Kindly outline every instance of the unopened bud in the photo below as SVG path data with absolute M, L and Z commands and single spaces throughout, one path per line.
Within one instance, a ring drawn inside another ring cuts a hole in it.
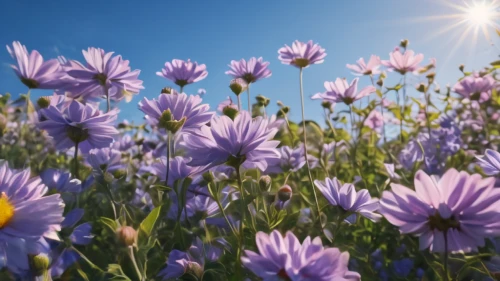
M 49 269 L 50 262 L 49 257 L 45 254 L 39 253 L 41 254 L 35 255 L 30 255 L 31 259 L 30 266 L 37 276 L 41 275 Z
M 418 91 L 424 93 L 426 92 L 426 88 L 425 84 L 421 83 L 420 83 L 417 88 Z
M 210 182 L 214 181 L 214 177 L 213 174 L 209 171 L 205 172 L 202 176 L 202 177 L 204 180 L 205 181 L 210 183 Z
M 292 199 L 292 190 L 290 186 L 286 185 L 283 185 L 278 191 L 276 195 L 275 202 L 274 204 L 277 209 L 280 210 L 284 209 L 290 202 L 291 197 Z
M 227 106 L 223 108 L 223 114 L 227 116 L 231 119 L 234 120 L 235 118 L 239 113 L 239 112 L 236 108 L 229 106 Z
M 247 90 L 248 85 L 246 81 L 240 78 L 236 78 L 236 79 L 231 80 L 229 87 L 236 96 L 238 96 L 242 93 Z
M 174 134 L 179 130 L 181 129 L 184 124 L 186 120 L 186 117 L 184 117 L 180 120 L 175 120 L 173 114 L 172 114 L 170 109 L 166 109 L 168 110 L 163 111 L 162 115 L 159 120 L 158 126 L 167 130 L 168 131 L 172 132 Z
M 383 85 L 383 81 L 384 80 L 380 79 L 375 83 L 380 87 L 384 86 Z
M 290 108 L 288 106 L 284 106 L 278 111 L 277 116 L 278 117 L 283 117 L 289 112 Z
M 42 96 L 44 97 L 40 97 L 37 101 L 37 105 L 41 108 L 48 108 L 50 104 L 50 97 L 46 96 Z
M 331 114 L 332 111 L 332 103 L 328 101 L 323 101 L 321 104 L 323 108 L 328 109 Z
M 259 95 L 255 97 L 257 98 L 256 99 L 259 106 L 264 107 L 268 107 L 266 106 L 270 103 L 270 99 L 266 98 L 265 96 Z
M 173 89 L 170 87 L 164 87 L 166 88 L 162 88 L 161 93 L 162 94 L 171 94 L 173 93 Z
M 121 243 L 126 246 L 131 246 L 135 244 L 137 239 L 137 233 L 135 229 L 129 226 L 124 226 L 117 229 L 116 233 L 117 237 L 120 242 Z
M 188 262 L 186 269 L 186 273 L 196 277 L 197 277 L 200 281 L 203 276 L 204 271 L 202 267 L 198 263 L 194 262 Z
M 269 191 L 271 187 L 272 183 L 272 178 L 270 176 L 266 175 L 262 176 L 261 176 L 259 180 L 259 186 L 261 191 L 266 192 L 264 191 Z
M 459 70 L 462 72 L 464 72 L 464 65 L 462 64 L 459 66 Z
M 403 48 L 407 48 L 408 44 L 409 46 L 409 41 L 407 39 L 403 39 L 402 41 L 401 39 L 400 46 Z

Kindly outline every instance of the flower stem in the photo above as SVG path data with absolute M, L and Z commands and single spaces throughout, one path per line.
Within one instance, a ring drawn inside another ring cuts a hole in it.
M 129 250 L 128 254 L 134 266 L 134 268 L 139 279 L 139 280 L 143 281 L 144 280 L 140 270 L 139 269 L 137 262 L 135 258 L 135 256 L 133 246 L 128 246 Z
M 403 137 L 402 133 L 403 129 L 403 112 L 401 112 L 401 106 L 400 99 L 399 90 L 396 90 L 396 95 L 398 106 L 400 109 L 400 138 L 401 144 L 403 141 Z
M 167 137 L 167 155 L 166 166 L 166 170 L 165 185 L 167 186 L 168 184 L 169 172 L 171 148 L 171 136 L 170 132 L 168 132 Z
M 401 132 L 404 125 L 404 116 L 406 109 L 406 73 L 403 77 L 403 101 L 401 117 L 401 122 L 400 126 L 401 130 Z
M 111 108 L 110 101 L 109 90 L 107 86 L 103 86 L 104 88 L 107 104 L 107 111 L 105 112 L 109 112 Z
M 26 95 L 26 111 L 27 119 L 29 119 L 29 111 L 31 100 L 30 98 L 31 94 L 31 89 L 28 89 L 28 91 Z
M 240 95 L 237 95 L 238 105 L 238 111 L 241 111 L 241 99 Z
M 184 92 L 183 91 L 184 86 L 180 86 L 180 93 Z
M 250 90 L 250 82 L 247 87 L 248 104 L 248 110 L 250 114 L 251 115 L 252 115 L 251 108 Z
M 305 120 L 304 98 L 303 91 L 303 69 L 301 66 L 299 75 L 300 89 L 301 103 L 302 119 L 303 133 L 304 151 L 305 163 L 307 168 L 309 181 L 310 181 L 314 196 L 318 214 L 318 221 L 322 230 L 323 230 L 323 226 L 321 220 L 321 211 L 320 209 L 318 200 L 316 190 L 312 176 L 310 167 L 308 159 L 307 144 L 307 138 Z
M 79 179 L 79 167 L 78 154 L 78 150 L 79 142 L 77 142 L 75 143 L 74 160 L 73 158 L 74 164 L 74 168 L 75 178 L 78 179 Z
M 444 273 L 443 277 L 443 281 L 449 281 L 448 274 L 448 242 L 447 231 L 444 231 L 443 236 L 444 234 L 444 244 L 445 250 L 443 258 Z
M 244 235 L 243 230 L 243 225 L 245 217 L 246 210 L 245 197 L 244 195 L 245 191 L 243 185 L 241 176 L 240 167 L 238 166 L 239 167 L 235 167 L 237 176 L 238 186 L 241 196 L 241 214 L 239 230 L 239 235 L 238 239 L 239 245 L 237 252 L 237 260 L 236 269 L 237 273 L 240 277 L 240 278 L 236 280 L 241 280 L 243 279 L 241 275 L 241 254 L 243 250 L 243 240 Z

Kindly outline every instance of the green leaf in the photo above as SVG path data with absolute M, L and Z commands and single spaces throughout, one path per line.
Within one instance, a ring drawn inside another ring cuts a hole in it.
M 90 281 L 86 273 L 81 269 L 77 269 L 78 274 L 86 281 Z
M 114 232 L 115 232 L 118 227 L 118 223 L 116 221 L 106 217 L 101 217 L 99 221 L 108 227 Z
M 150 237 L 156 223 L 160 214 L 161 208 L 161 206 L 154 208 L 150 213 L 141 223 L 139 229 L 139 236 L 138 238 L 140 244 L 141 240 L 146 240 Z
M 108 273 L 113 275 L 114 276 L 106 280 L 125 281 L 132 281 L 131 279 L 126 276 L 121 267 L 119 264 L 109 264 L 108 267 L 107 271 Z

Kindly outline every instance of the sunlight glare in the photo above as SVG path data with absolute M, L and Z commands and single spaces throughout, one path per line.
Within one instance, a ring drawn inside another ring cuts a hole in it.
M 468 10 L 466 14 L 466 18 L 472 23 L 476 25 L 480 25 L 481 26 L 490 23 L 494 14 L 494 7 L 486 5 L 483 1 L 483 3 L 477 3 L 470 7 L 468 7 Z

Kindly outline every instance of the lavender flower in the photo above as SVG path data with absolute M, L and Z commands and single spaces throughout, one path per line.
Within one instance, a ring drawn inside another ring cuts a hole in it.
M 483 170 L 484 173 L 489 176 L 496 176 L 500 174 L 500 154 L 496 151 L 490 149 L 486 149 L 485 154 L 482 156 L 476 156 L 479 165 Z
M 403 54 L 398 48 L 389 54 L 390 58 L 389 60 L 384 60 L 380 63 L 389 68 L 389 70 L 394 70 L 398 72 L 403 75 L 409 72 L 414 72 L 419 70 L 420 68 L 419 64 L 423 61 L 424 55 L 420 54 L 415 55 L 414 51 L 410 50 L 405 50 Z
M 292 48 L 286 45 L 278 50 L 280 60 L 282 64 L 286 64 L 293 65 L 299 68 L 304 68 L 310 65 L 315 64 L 319 64 L 323 63 L 326 56 L 325 49 L 321 48 L 318 44 L 313 44 L 313 41 L 311 40 L 306 43 L 297 40 L 292 44 Z
M 170 121 L 184 122 L 180 129 L 187 131 L 193 130 L 199 128 L 210 121 L 211 117 L 213 116 L 213 112 L 209 112 L 209 104 L 201 104 L 202 100 L 199 96 L 187 95 L 183 93 L 181 94 L 160 94 L 158 99 L 149 100 L 145 97 L 139 104 L 139 109 L 146 114 L 145 118 L 151 126 L 167 129 Z
M 44 62 L 43 58 L 39 52 L 35 50 L 28 54 L 27 48 L 18 41 L 14 41 L 11 48 L 7 45 L 7 49 L 12 58 L 16 60 L 17 65 L 11 65 L 12 68 L 23 84 L 24 84 L 31 89 L 37 88 L 44 89 L 53 89 L 58 88 L 63 84 L 61 79 L 65 74 L 60 67 L 59 63 L 55 58 Z
M 102 115 L 99 110 L 90 105 L 85 105 L 77 101 L 73 101 L 66 110 L 62 112 L 57 108 L 53 106 L 40 110 L 41 114 L 47 119 L 38 124 L 39 128 L 47 131 L 50 136 L 54 139 L 56 147 L 60 150 L 65 150 L 78 144 L 79 149 L 86 154 L 91 148 L 98 148 L 109 147 L 113 141 L 113 137 L 119 133 L 112 124 L 117 117 L 117 111 L 112 111 Z
M 121 160 L 121 152 L 117 150 L 107 147 L 105 148 L 93 149 L 89 151 L 88 155 L 87 160 L 94 171 L 105 171 L 111 173 L 113 173 L 124 169 L 125 167 Z
M 319 237 L 312 239 L 308 236 L 301 244 L 292 232 L 288 232 L 284 238 L 276 229 L 269 235 L 262 232 L 258 232 L 256 238 L 257 247 L 260 254 L 245 249 L 245 255 L 241 259 L 243 265 L 265 281 L 277 280 L 282 279 L 294 281 L 319 280 L 317 281 L 344 280 L 360 280 L 360 276 L 358 273 L 349 271 L 347 267 L 349 258 L 349 253 L 345 252 L 341 252 L 336 248 L 324 248 Z
M 275 174 L 291 171 L 296 172 L 305 165 L 304 150 L 304 145 L 301 145 L 294 149 L 288 146 L 283 146 L 277 149 L 280 154 L 282 158 L 277 159 L 268 163 L 268 168 L 265 173 L 277 173 Z
M 186 164 L 191 160 L 187 158 L 179 156 L 170 159 L 169 168 L 169 173 L 167 185 L 173 187 L 175 181 L 184 179 L 189 178 L 193 179 L 195 176 L 199 175 L 201 171 L 200 167 L 193 167 Z M 163 156 L 149 168 L 146 169 L 149 171 L 160 179 L 166 179 L 167 162 L 167 158 Z
M 197 61 L 193 63 L 189 59 L 185 61 L 177 59 L 173 59 L 172 62 L 166 62 L 164 67 L 161 72 L 157 72 L 156 74 L 167 79 L 173 81 L 177 85 L 181 87 L 181 89 L 186 85 L 203 80 L 209 74 L 206 70 L 206 65 L 204 64 L 198 65 Z
M 225 72 L 225 74 L 230 75 L 235 78 L 241 78 L 247 82 L 248 84 L 253 83 L 261 79 L 270 77 L 272 74 L 268 68 L 269 62 L 264 62 L 262 57 L 257 58 L 253 57 L 247 61 L 243 59 L 239 61 L 232 60 L 229 66 L 230 70 Z
M 236 110 L 238 110 L 238 106 L 235 104 L 233 102 L 230 96 L 228 96 L 225 100 L 218 104 L 217 111 L 223 113 L 225 108 L 228 107 L 232 108 Z
M 372 110 L 366 119 L 364 123 L 364 126 L 366 126 L 371 129 L 379 133 L 384 125 L 384 118 L 382 114 L 378 111 L 376 110 Z
M 217 116 L 212 118 L 210 127 L 204 126 L 192 134 L 186 135 L 185 140 L 186 144 L 189 149 L 186 156 L 193 158 L 188 164 L 192 166 L 207 166 L 207 168 L 226 163 L 231 166 L 238 167 L 243 164 L 244 167 L 255 167 L 263 171 L 267 168 L 268 161 L 279 156 L 275 149 L 280 142 L 271 140 L 277 131 L 276 129 L 268 129 L 268 120 L 261 117 L 252 118 L 248 112 L 242 111 L 236 117 L 234 121 L 226 116 Z
M 72 179 L 72 175 L 69 173 L 64 173 L 57 169 L 46 169 L 39 174 L 43 184 L 47 186 L 48 188 L 62 193 L 65 192 L 78 193 L 82 191 L 82 184 L 80 180 L 76 179 Z
M 453 87 L 453 91 L 461 95 L 463 98 L 467 98 L 471 100 L 476 100 L 480 102 L 484 102 L 490 99 L 491 95 L 491 91 L 495 85 L 495 81 L 492 77 L 488 75 L 482 77 L 478 75 L 472 75 L 464 78 L 460 81 Z
M 331 179 L 327 177 L 324 182 L 317 180 L 314 181 L 315 184 L 331 205 L 340 207 L 345 211 L 362 214 L 361 215 L 375 222 L 379 220 L 382 216 L 376 213 L 379 207 L 378 199 L 374 198 L 372 199 L 367 189 L 363 189 L 358 192 L 356 192 L 354 185 L 349 183 L 343 184 L 336 178 Z
M 367 64 L 362 57 L 358 61 L 357 60 L 355 65 L 349 64 L 345 65 L 348 69 L 352 70 L 354 75 L 362 76 L 363 75 L 374 75 L 382 73 L 379 69 L 380 65 L 381 65 L 381 61 L 379 57 L 372 54 Z
M 324 101 L 328 101 L 332 103 L 344 102 L 347 106 L 358 100 L 376 91 L 376 88 L 373 86 L 368 86 L 357 92 L 357 86 L 359 78 L 355 78 L 350 85 L 347 83 L 346 79 L 337 78 L 335 82 L 325 82 L 324 87 L 326 88 L 326 92 L 322 93 L 318 93 L 311 97 L 313 99 L 321 99 Z
M 138 79 L 141 70 L 131 71 L 128 60 L 123 60 L 120 55 L 112 57 L 115 52 L 110 52 L 106 53 L 103 49 L 91 47 L 89 47 L 87 51 L 83 50 L 82 53 L 87 63 L 85 66 L 75 62 L 66 67 L 67 74 L 78 84 L 69 90 L 72 92 L 81 93 L 86 97 L 100 97 L 107 96 L 114 100 L 120 100 L 131 93 L 136 94 L 143 88 L 142 81 Z
M 398 227 L 402 233 L 410 233 L 419 236 L 421 250 L 428 248 L 434 252 L 444 252 L 447 245 L 449 252 L 461 251 L 468 252 L 477 251 L 477 247 L 484 247 L 484 238 L 500 235 L 500 227 L 498 223 L 500 216 L 500 190 L 494 188 L 495 178 L 488 178 L 482 179 L 478 173 L 470 175 L 465 172 L 459 172 L 454 169 L 450 169 L 438 180 L 429 176 L 424 171 L 418 171 L 415 177 L 415 191 L 398 184 L 391 184 L 392 191 L 385 191 L 380 202 L 381 206 L 380 211 L 389 222 Z
M 394 164 L 384 163 L 384 166 L 391 179 L 401 179 L 401 177 L 395 172 L 395 168 Z

